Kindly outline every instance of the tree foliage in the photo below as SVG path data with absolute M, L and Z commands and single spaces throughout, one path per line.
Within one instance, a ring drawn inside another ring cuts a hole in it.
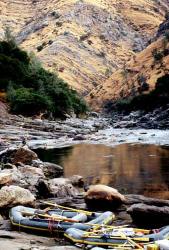
M 70 113 L 72 111 L 78 115 L 87 111 L 87 106 L 83 99 L 79 96 L 77 92 L 69 87 L 68 84 L 61 79 L 56 75 L 44 69 L 32 53 L 29 57 L 28 54 L 17 46 L 14 41 L 10 40 L 8 33 L 8 39 L 0 42 L 0 90 L 4 90 L 7 91 L 7 95 L 10 106 L 12 112 L 19 114 L 28 115 L 32 115 L 36 114 L 40 112 L 46 112 L 47 114 L 51 114 L 55 117 L 63 117 L 65 113 Z
M 116 102 L 114 105 L 112 103 L 112 108 L 122 111 L 126 111 L 129 112 L 135 110 L 141 110 L 150 111 L 156 108 L 161 107 L 165 107 L 168 103 L 169 105 L 169 74 L 166 74 L 158 79 L 155 85 L 155 89 L 151 91 L 147 94 L 143 94 L 135 96 L 136 97 L 122 99 Z

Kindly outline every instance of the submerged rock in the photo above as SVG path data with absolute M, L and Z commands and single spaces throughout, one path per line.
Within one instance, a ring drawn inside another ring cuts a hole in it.
M 8 206 L 17 205 L 15 204 L 26 205 L 33 205 L 33 204 L 35 200 L 35 196 L 28 190 L 17 186 L 12 185 L 10 186 L 5 186 L 0 189 L 0 208 Z
M 85 200 L 88 206 L 95 207 L 100 207 L 114 208 L 118 207 L 120 205 L 125 202 L 125 197 L 121 194 L 115 189 L 105 185 L 94 185 L 90 187 L 85 196 Z

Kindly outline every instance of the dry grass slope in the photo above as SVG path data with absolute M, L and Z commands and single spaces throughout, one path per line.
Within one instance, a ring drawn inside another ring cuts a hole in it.
M 155 33 L 164 16 L 165 11 L 168 7 L 168 0 L 161 0 L 157 1 L 149 0 L 127 0 L 125 1 L 113 0 L 27 0 L 23 1 L 19 0 L 2 0 L 0 7 L 1 24 L 0 29 L 2 32 L 2 25 L 7 24 L 15 31 L 18 40 L 24 48 L 30 51 L 34 51 L 42 61 L 44 65 L 52 71 L 56 72 L 72 86 L 80 91 L 81 93 L 86 94 L 98 86 L 100 87 L 117 69 L 124 67 L 124 62 L 128 61 L 136 52 L 141 50 L 145 47 L 147 42 Z
M 91 106 L 97 110 L 100 110 L 104 105 L 106 103 L 113 100 L 138 94 L 141 86 L 144 82 L 149 85 L 149 89 L 143 93 L 151 91 L 155 86 L 157 79 L 162 76 L 169 73 L 169 41 L 166 41 L 166 38 L 162 36 L 156 41 L 151 44 L 145 49 L 132 58 L 125 66 L 125 68 L 119 70 L 115 73 L 103 84 L 99 86 L 88 95 L 87 99 Z M 161 56 L 160 60 L 157 60 L 154 55 L 154 53 L 162 54 L 165 50 L 166 54 Z

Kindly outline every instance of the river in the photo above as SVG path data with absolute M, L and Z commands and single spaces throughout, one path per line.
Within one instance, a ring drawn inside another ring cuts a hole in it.
M 43 149 L 37 149 L 36 151 L 41 159 L 44 161 L 48 161 L 56 163 L 64 167 L 64 177 L 69 177 L 77 174 L 83 176 L 87 184 L 105 184 L 117 188 L 120 192 L 128 194 L 130 193 L 141 194 L 146 196 L 167 199 L 169 199 L 169 147 L 167 146 L 152 145 L 146 144 L 123 144 L 112 147 L 99 144 L 86 144 L 81 143 L 68 147 L 51 149 L 47 150 Z

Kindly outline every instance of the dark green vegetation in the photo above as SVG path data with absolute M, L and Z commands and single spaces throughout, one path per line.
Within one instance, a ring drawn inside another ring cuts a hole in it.
M 29 116 L 44 112 L 47 116 L 51 115 L 54 117 L 64 117 L 65 113 L 70 114 L 72 111 L 78 115 L 87 111 L 87 107 L 83 99 L 78 95 L 76 91 L 72 89 L 61 79 L 56 75 L 44 69 L 36 59 L 34 55 L 29 55 L 24 51 L 19 48 L 12 39 L 8 39 L 5 41 L 0 41 L 0 91 L 6 91 L 11 110 L 14 113 Z
M 106 108 L 110 110 L 126 111 L 128 112 L 138 110 L 143 110 L 148 112 L 151 111 L 156 108 L 161 107 L 165 107 L 168 103 L 169 105 L 169 73 L 158 79 L 155 86 L 155 89 L 150 92 L 146 94 L 141 94 L 134 97 L 125 98 L 120 100 L 115 103 L 107 103 Z

